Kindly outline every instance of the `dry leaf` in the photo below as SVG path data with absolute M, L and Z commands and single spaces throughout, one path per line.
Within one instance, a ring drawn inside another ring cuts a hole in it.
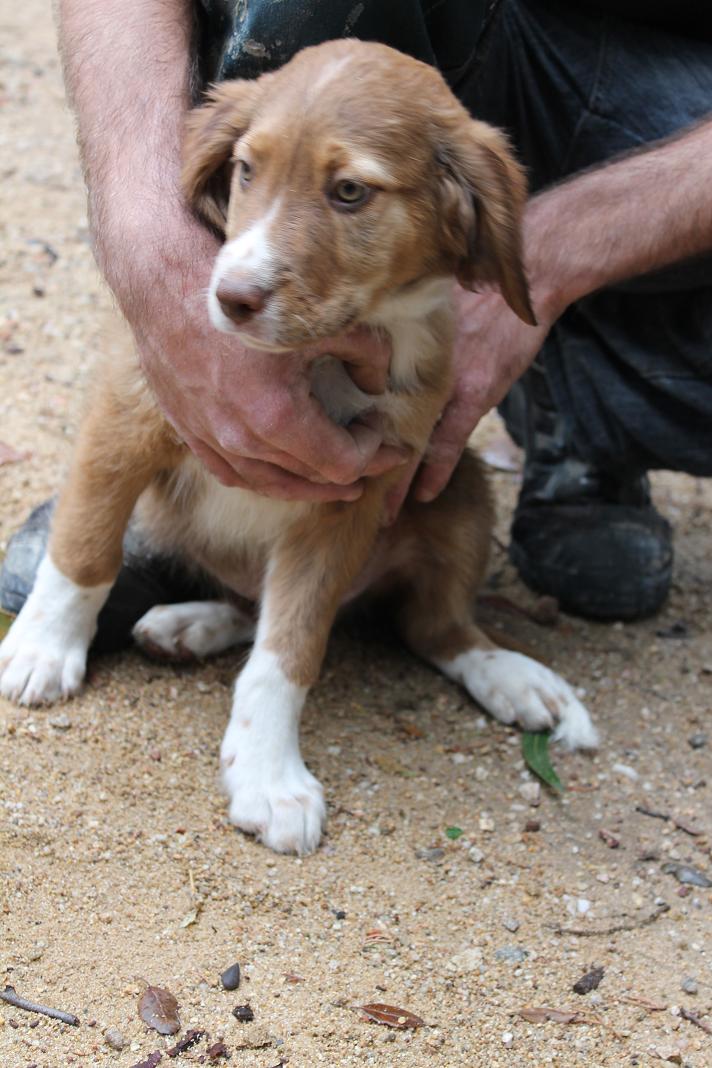
M 596 1022 L 593 1018 L 575 1009 L 559 1009 L 548 1007 L 526 1007 L 517 1011 L 518 1015 L 528 1022 L 533 1023 L 542 1023 L 548 1021 L 565 1024 Z
M 604 976 L 604 971 L 603 967 L 595 967 L 581 977 L 573 986 L 573 991 L 578 994 L 583 995 L 588 993 L 598 988 Z
M 176 1045 L 166 1050 L 167 1057 L 175 1058 L 199 1042 L 206 1033 L 204 1030 L 191 1029 L 186 1034 Z
M 424 1025 L 424 1020 L 408 1011 L 382 1003 L 370 1003 L 360 1007 L 369 1020 L 396 1029 L 416 1029 Z
M 207 1055 L 210 1061 L 215 1062 L 221 1058 L 229 1059 L 229 1052 L 223 1040 L 218 1040 L 207 1049 Z
M 134 1065 L 133 1068 L 156 1068 L 156 1067 L 162 1059 L 162 1055 L 159 1050 L 153 1052 L 144 1060 Z
M 178 1015 L 178 1005 L 176 1000 L 170 992 L 160 987 L 148 986 L 140 998 L 138 1005 L 139 1015 L 149 1027 L 164 1035 L 171 1035 L 177 1033 L 180 1029 L 180 1021 Z
M 12 447 L 4 442 L 0 441 L 0 466 L 20 462 L 28 458 L 30 454 L 27 452 L 21 452 L 16 450 Z

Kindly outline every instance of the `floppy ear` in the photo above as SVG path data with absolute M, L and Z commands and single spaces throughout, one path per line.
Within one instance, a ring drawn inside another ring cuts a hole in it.
M 184 192 L 193 209 L 206 221 L 220 232 L 224 234 L 232 170 L 231 159 L 233 146 L 248 126 L 262 91 L 261 80 L 237 80 L 225 82 L 211 88 L 205 104 L 190 111 L 187 117 L 183 156 L 182 183 Z
M 478 283 L 495 283 L 511 309 L 526 323 L 536 325 L 523 266 L 521 242 L 521 220 L 526 197 L 526 181 L 523 170 L 515 160 L 506 137 L 502 132 L 484 123 L 464 117 L 449 124 L 447 134 L 441 129 L 437 160 L 439 166 L 446 248 L 455 260 L 455 269 L 458 280 L 464 288 L 475 289 Z

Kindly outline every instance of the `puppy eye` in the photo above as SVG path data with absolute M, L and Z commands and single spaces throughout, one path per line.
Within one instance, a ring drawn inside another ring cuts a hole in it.
M 369 187 L 361 183 L 348 179 L 342 179 L 333 186 L 329 194 L 332 204 L 339 210 L 351 211 L 361 208 L 371 199 L 372 191 Z
M 240 183 L 243 188 L 249 184 L 253 176 L 252 166 L 244 159 L 238 160 L 239 176 Z

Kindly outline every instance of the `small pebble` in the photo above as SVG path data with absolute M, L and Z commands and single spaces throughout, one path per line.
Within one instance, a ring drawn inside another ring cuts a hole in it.
M 486 855 L 476 846 L 472 846 L 468 851 L 469 858 L 473 863 L 478 864 L 482 863 Z
M 688 743 L 692 749 L 700 749 L 707 745 L 708 741 L 708 735 L 703 732 L 698 732 L 688 736 Z
M 511 1047 L 513 1043 L 514 1036 L 512 1032 L 507 1031 L 502 1034 L 502 1041 L 503 1045 L 507 1048 Z
M 49 719 L 49 724 L 57 730 L 67 730 L 72 726 L 72 722 L 64 712 Z
M 681 984 L 681 990 L 690 995 L 696 995 L 698 992 L 698 982 L 692 977 L 685 977 Z
M 541 800 L 541 787 L 539 782 L 532 781 L 521 784 L 518 791 L 521 797 L 532 807 L 539 807 Z
M 511 917 L 505 917 L 503 921 L 503 925 L 508 931 L 512 933 L 516 933 L 520 928 L 520 924 L 515 918 Z
M 463 974 L 474 972 L 480 970 L 483 962 L 483 955 L 482 950 L 478 947 L 469 947 L 452 956 L 448 962 L 449 969 L 457 972 Z
M 234 963 L 223 972 L 220 976 L 221 983 L 224 989 L 230 991 L 236 990 L 239 987 L 241 979 L 241 971 L 239 963 Z
M 232 1011 L 232 1015 L 241 1023 L 247 1023 L 254 1020 L 254 1013 L 249 1004 L 236 1006 Z
M 639 773 L 631 766 L 621 763 L 617 763 L 613 765 L 611 770 L 616 773 L 624 776 L 631 781 L 637 781 L 639 778 Z
M 520 947 L 514 946 L 505 946 L 495 951 L 494 957 L 497 961 L 509 963 L 522 963 L 529 955 L 528 951 Z
M 444 857 L 445 853 L 444 849 L 438 847 L 428 848 L 416 850 L 416 858 L 432 862 L 436 862 L 440 860 Z
M 692 866 L 681 864 L 665 864 L 662 869 L 665 873 L 672 874 L 681 883 L 685 885 L 692 885 L 704 888 L 712 888 L 712 881 L 702 872 Z
M 527 820 L 524 826 L 524 831 L 528 833 L 535 833 L 539 832 L 541 828 L 541 824 L 539 820 L 531 819 Z
M 118 1051 L 122 1050 L 126 1045 L 126 1040 L 123 1034 L 116 1028 L 107 1028 L 104 1032 L 104 1039 L 107 1045 L 111 1048 Z

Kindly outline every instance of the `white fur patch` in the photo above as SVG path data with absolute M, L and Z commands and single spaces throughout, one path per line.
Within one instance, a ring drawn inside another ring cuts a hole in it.
M 154 606 L 135 625 L 132 632 L 134 640 L 146 653 L 179 660 L 202 658 L 219 653 L 235 645 L 252 640 L 255 629 L 254 622 L 233 605 L 226 602 L 208 601 Z
M 384 328 L 391 337 L 393 349 L 391 364 L 391 380 L 395 389 L 412 389 L 417 383 L 418 366 L 432 355 L 442 343 L 442 339 L 434 337 L 428 322 L 429 316 L 438 309 L 445 309 L 451 306 L 453 286 L 451 279 L 429 278 L 420 284 L 407 287 L 400 291 L 387 295 L 368 318 L 369 325 Z
M 213 555 L 226 555 L 243 546 L 257 548 L 269 547 L 289 525 L 308 513 L 314 506 L 304 502 L 285 501 L 262 496 L 249 490 L 224 486 L 211 476 L 200 462 L 190 454 L 182 461 L 176 491 L 177 499 L 181 496 L 181 479 L 184 474 L 186 486 L 195 491 L 190 510 L 181 515 L 181 519 Z
M 553 741 L 561 741 L 568 749 L 595 748 L 599 738 L 588 713 L 566 681 L 545 666 L 521 654 L 504 650 L 488 650 L 472 649 L 449 660 L 433 661 L 442 672 L 465 687 L 472 697 L 496 719 L 506 724 L 517 723 L 524 729 L 535 731 L 554 728 Z
M 95 632 L 98 613 L 108 597 L 112 583 L 89 587 L 80 587 L 61 573 L 46 554 L 40 565 L 33 590 L 0 647 L 0 695 L 23 704 L 42 704 L 69 697 L 78 691 L 85 675 L 87 651 Z
M 279 208 L 279 197 L 265 216 L 236 238 L 225 243 L 220 250 L 214 264 L 208 291 L 208 313 L 213 326 L 220 331 L 230 333 L 245 333 L 235 323 L 224 314 L 217 298 L 216 291 L 221 281 L 231 277 L 243 278 L 251 284 L 270 290 L 274 284 L 275 257 L 270 238 L 271 229 Z
M 315 850 L 320 840 L 325 813 L 322 787 L 305 766 L 300 753 L 298 736 L 299 720 L 308 688 L 291 683 L 284 673 L 275 654 L 256 645 L 236 683 L 231 717 L 221 747 L 223 780 L 230 799 L 229 815 L 232 822 L 246 832 L 254 834 L 276 852 L 304 854 Z

